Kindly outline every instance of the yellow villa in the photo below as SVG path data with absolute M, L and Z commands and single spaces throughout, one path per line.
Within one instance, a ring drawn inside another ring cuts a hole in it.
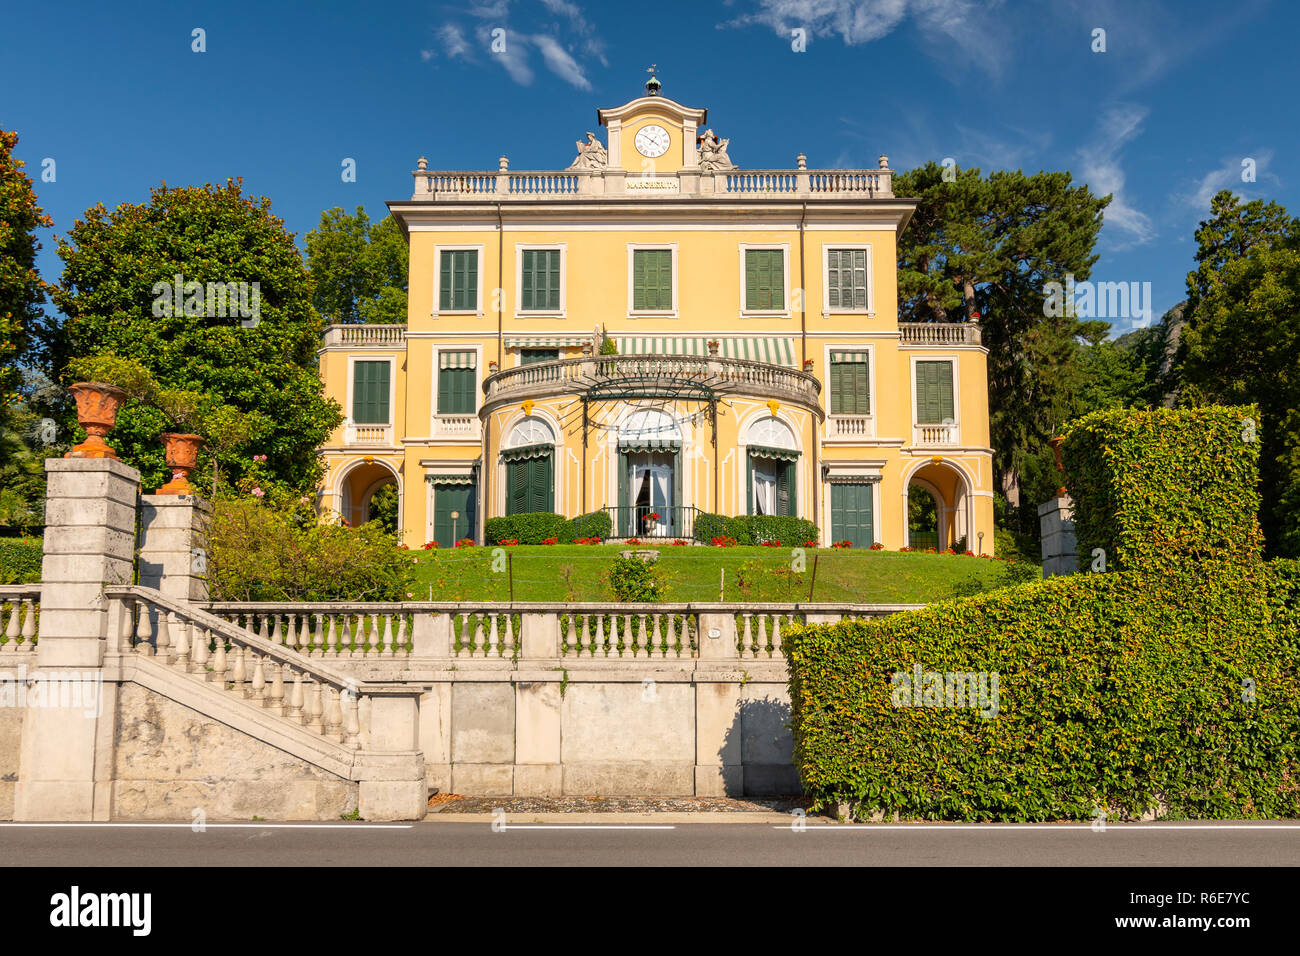
M 485 519 L 521 512 L 609 513 L 614 537 L 691 538 L 700 512 L 807 517 L 820 528 L 821 544 L 909 546 L 908 488 L 922 488 L 935 498 L 936 525 L 923 542 L 993 552 L 993 487 L 985 356 L 977 324 L 899 324 L 895 247 L 916 203 L 893 195 L 887 157 L 871 170 L 809 169 L 801 153 L 793 169 L 740 169 L 732 163 L 730 141 L 715 134 L 704 111 L 662 96 L 653 77 L 644 96 L 596 114 L 605 138 L 588 131 L 570 166 L 552 171 L 512 171 L 505 156 L 489 171 L 433 171 L 420 159 L 410 199 L 387 204 L 410 241 L 409 310 L 406 325 L 333 325 L 325 333 L 320 358 L 326 389 L 348 416 L 326 445 L 323 503 L 355 524 L 367 520 L 375 491 L 396 484 L 402 537 L 409 547 L 482 537 Z

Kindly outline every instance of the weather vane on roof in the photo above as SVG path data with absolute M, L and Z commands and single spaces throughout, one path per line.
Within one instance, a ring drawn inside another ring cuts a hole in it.
M 645 71 L 651 74 L 650 79 L 645 83 L 648 96 L 657 96 L 661 87 L 661 83 L 656 74 L 657 64 L 653 64 Z

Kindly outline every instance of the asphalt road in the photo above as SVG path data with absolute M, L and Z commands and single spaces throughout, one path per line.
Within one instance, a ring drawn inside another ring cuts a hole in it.
M 1300 866 L 1300 824 L 1287 822 L 1110 824 L 1100 833 L 1086 825 L 1000 825 L 896 824 L 843 826 L 811 818 L 802 832 L 778 823 L 548 824 L 506 821 L 505 830 L 494 830 L 490 816 L 480 822 L 429 821 L 416 824 L 209 824 L 204 832 L 193 832 L 188 824 L 0 824 L 0 865 L 73 867 L 116 866 L 463 866 L 597 865 L 920 866 Z

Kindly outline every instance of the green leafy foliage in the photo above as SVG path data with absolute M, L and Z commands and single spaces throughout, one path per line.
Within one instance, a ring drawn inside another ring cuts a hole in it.
M 515 540 L 522 545 L 541 545 L 548 537 L 567 542 L 577 535 L 572 534 L 570 520 L 561 515 L 553 513 L 525 513 L 486 519 L 485 525 L 485 544 L 493 545 L 502 540 Z
M 1297 572 L 1202 565 L 1200 575 L 1126 572 L 1075 575 L 943 603 L 888 618 L 782 630 L 789 663 L 796 766 L 817 807 L 851 800 L 860 816 L 878 810 L 911 818 L 957 820 L 1040 820 L 1138 816 L 1164 802 L 1171 817 L 1223 818 L 1299 816 L 1300 645 L 1297 641 Z M 912 674 L 917 663 L 929 671 L 998 674 L 998 714 L 985 719 L 976 708 L 898 706 L 892 697 L 894 674 Z
M 738 545 L 755 545 L 779 541 L 783 546 L 802 547 L 806 541 L 819 539 L 819 529 L 810 520 L 789 516 L 761 515 L 749 515 L 729 517 L 711 513 L 701 513 L 696 516 L 694 527 L 695 540 L 707 543 L 716 537 L 733 538 Z
M 21 378 L 20 365 L 31 358 L 31 349 L 42 320 L 41 306 L 45 299 L 46 285 L 35 269 L 36 254 L 41 246 L 34 236 L 38 228 L 51 226 L 52 222 L 37 203 L 31 178 L 21 170 L 26 164 L 12 154 L 18 143 L 18 133 L 0 130 L 0 425 L 6 409 L 18 400 L 18 385 Z
M 43 544 L 40 538 L 13 538 L 5 537 L 0 539 L 0 585 L 40 583 L 43 552 Z
M 354 214 L 349 215 L 339 206 L 322 213 L 320 225 L 306 235 L 307 262 L 315 283 L 312 304 L 327 322 L 405 324 L 407 316 L 407 293 L 409 246 L 400 225 L 390 215 L 372 227 L 363 206 L 357 206 Z
M 217 500 L 209 533 L 209 585 L 213 600 L 246 601 L 325 601 L 334 600 L 395 601 L 408 600 L 413 586 L 414 557 L 398 546 L 397 537 L 372 521 L 354 529 L 320 522 L 305 500 L 266 502 L 234 497 Z
M 597 537 L 604 539 L 609 537 L 612 529 L 612 520 L 610 514 L 606 511 L 601 510 L 588 513 L 574 518 L 566 535 L 559 538 L 562 543 L 567 543 L 575 539 L 583 539 Z
M 53 297 L 66 316 L 50 343 L 53 369 L 60 377 L 74 358 L 109 355 L 138 361 L 163 388 L 200 392 L 212 406 L 225 404 L 253 418 L 255 439 L 201 455 L 199 479 L 213 471 L 213 454 L 220 455 L 221 471 L 235 483 L 260 453 L 267 456 L 268 479 L 300 492 L 313 491 L 324 470 L 316 450 L 343 418 L 337 404 L 325 398 L 315 356 L 322 324 L 311 306 L 312 285 L 292 236 L 271 212 L 269 200 L 244 197 L 238 180 L 220 187 L 154 188 L 148 203 L 91 208 L 58 244 L 65 271 Z M 207 317 L 155 306 L 160 297 L 155 284 L 171 285 L 178 273 L 187 284 L 259 283 L 259 320 L 251 327 L 233 317 Z M 165 414 L 145 402 L 132 402 L 122 409 L 110 442 L 124 461 L 141 470 L 145 488 L 155 487 L 168 476 L 157 435 L 171 426 Z M 68 431 L 76 432 L 75 421 L 65 421 Z
M 608 575 L 608 585 L 615 599 L 621 602 L 647 603 L 665 600 L 668 586 L 656 562 L 642 560 L 634 556 L 624 557 L 620 555 L 613 559 Z
M 1107 568 L 1153 570 L 1213 556 L 1222 561 L 1258 562 L 1261 544 L 1257 463 L 1259 454 L 1258 411 L 1252 407 L 1204 407 L 1192 409 L 1139 409 L 1096 412 L 1070 424 L 1062 447 L 1067 487 L 1074 502 L 1074 523 L 1081 569 L 1091 566 L 1094 548 L 1105 551 Z

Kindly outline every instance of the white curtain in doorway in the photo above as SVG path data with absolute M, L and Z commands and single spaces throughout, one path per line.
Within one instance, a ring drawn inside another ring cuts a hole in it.
M 631 493 L 630 504 L 635 505 L 640 501 L 642 492 L 646 488 L 646 484 L 649 479 L 650 473 L 649 469 L 643 466 L 632 465 L 631 468 L 632 473 L 631 478 Z
M 771 515 L 775 513 L 776 503 L 776 478 L 774 474 L 762 469 L 755 467 L 753 471 L 753 497 L 756 514 Z

